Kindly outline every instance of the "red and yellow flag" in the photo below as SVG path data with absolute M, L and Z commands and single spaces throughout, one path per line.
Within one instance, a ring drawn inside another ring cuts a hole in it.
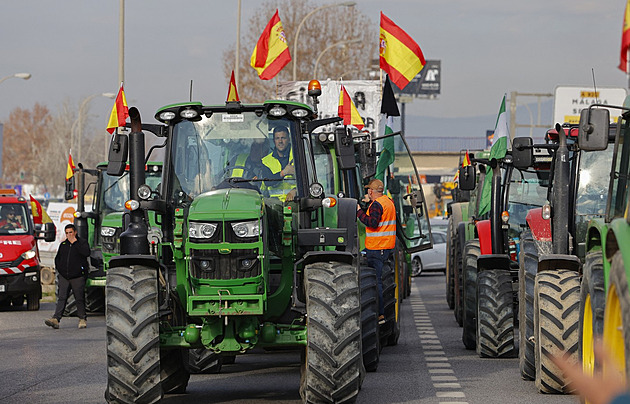
M 34 224 L 40 224 L 51 223 L 53 222 L 47 213 L 43 208 L 40 203 L 29 194 L 31 204 L 33 220 Z
M 343 85 L 342 84 L 340 93 L 338 111 L 338 116 L 343 118 L 343 125 L 351 125 L 355 126 L 360 131 L 364 126 L 364 122 L 358 112 L 351 98 Z
M 462 167 L 470 166 L 471 164 L 468 149 L 465 154 L 464 158 L 462 162 Z
M 231 79 L 229 85 L 228 93 L 227 97 L 226 102 L 240 102 L 236 85 L 235 79 L 234 70 L 232 70 Z
M 122 82 L 118 93 L 108 122 L 107 131 L 112 135 L 117 127 L 125 126 L 126 118 L 129 117 L 129 110 L 124 92 Z
M 267 80 L 271 79 L 285 66 L 291 61 L 287 40 L 278 13 L 277 9 L 275 13 L 265 28 L 258 41 L 252 54 L 250 65 L 255 69 L 262 80 Z
M 628 49 L 630 46 L 630 0 L 628 0 L 626 4 L 624 15 L 624 19 L 622 31 L 620 61 L 618 68 L 627 73 L 628 73 L 627 65 L 628 63 Z
M 403 30 L 381 12 L 379 48 L 380 64 L 380 68 L 389 74 L 391 80 L 402 90 L 422 69 L 426 63 L 424 56 L 418 44 Z
M 75 166 L 72 157 L 71 152 L 69 152 L 69 156 L 68 161 L 66 176 L 66 181 L 73 177 L 74 173 Z

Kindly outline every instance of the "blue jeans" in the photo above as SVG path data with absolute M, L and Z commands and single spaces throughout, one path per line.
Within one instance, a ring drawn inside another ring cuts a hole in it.
M 379 315 L 384 315 L 383 283 L 382 282 L 382 269 L 384 264 L 388 259 L 392 251 L 393 250 L 371 250 L 365 249 L 367 259 L 369 267 L 375 268 L 376 272 L 377 280 L 377 288 L 379 299 Z

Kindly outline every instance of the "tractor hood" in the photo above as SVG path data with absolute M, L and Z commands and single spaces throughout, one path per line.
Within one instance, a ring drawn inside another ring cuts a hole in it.
M 257 218 L 261 217 L 263 204 L 261 195 L 256 191 L 248 189 L 236 188 L 220 189 L 201 194 L 195 198 L 190 207 L 189 212 L 188 219 L 201 221 L 210 219 L 228 221 L 232 220 L 249 219 Z
M 122 220 L 123 212 L 111 212 L 104 216 L 102 220 L 101 226 L 106 227 L 122 228 Z

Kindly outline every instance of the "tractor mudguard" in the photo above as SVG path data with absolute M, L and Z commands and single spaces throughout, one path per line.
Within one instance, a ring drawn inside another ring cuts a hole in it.
M 538 272 L 547 271 L 549 270 L 553 271 L 562 269 L 569 270 L 581 273 L 582 264 L 579 257 L 573 255 L 563 254 L 545 254 L 539 256 Z
M 147 255 L 141 254 L 135 255 L 129 254 L 131 255 L 124 255 L 116 256 L 111 258 L 108 264 L 109 268 L 118 267 L 128 267 L 134 265 L 138 265 L 159 269 L 159 263 L 154 255 Z
M 477 266 L 478 272 L 485 270 L 510 270 L 510 266 L 511 260 L 509 254 L 488 254 L 479 256 L 477 260 Z
M 552 241 L 551 224 L 551 220 L 546 220 L 542 218 L 542 208 L 536 208 L 528 211 L 526 217 L 526 221 L 530 229 L 531 229 L 534 240 L 539 241 L 550 242 Z
M 491 225 L 490 220 L 481 220 L 476 223 L 476 227 L 479 240 L 480 244 L 480 249 L 481 255 L 488 255 L 492 254 L 492 242 Z

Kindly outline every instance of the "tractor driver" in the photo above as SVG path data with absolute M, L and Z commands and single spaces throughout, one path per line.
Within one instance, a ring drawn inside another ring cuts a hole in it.
M 2 217 L 0 221 L 0 229 L 5 229 L 9 230 L 22 229 L 23 227 L 21 222 L 21 218 L 16 211 L 15 206 L 4 206 L 1 211 Z
M 288 179 L 294 180 L 295 171 L 293 155 L 290 140 L 288 128 L 283 126 L 274 127 L 273 136 L 275 150 L 262 158 L 262 162 L 271 172 L 268 178 L 277 180 Z M 282 181 L 270 182 L 267 186 L 270 197 L 276 197 L 283 201 L 292 201 L 295 194 L 294 184 Z

